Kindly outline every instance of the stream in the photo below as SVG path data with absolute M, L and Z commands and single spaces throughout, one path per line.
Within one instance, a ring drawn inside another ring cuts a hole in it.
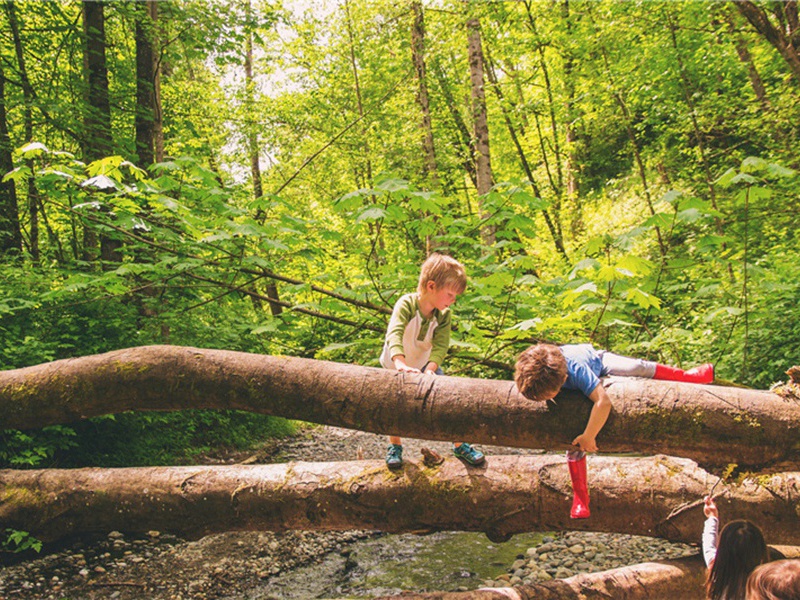
M 410 534 L 396 535 L 383 535 L 355 542 L 342 552 L 330 553 L 320 562 L 300 568 L 273 578 L 246 596 L 247 600 L 265 600 L 277 598 L 288 600 L 390 595 L 406 590 L 425 591 L 451 591 L 475 589 L 506 571 L 509 565 L 529 548 L 538 545 L 546 534 L 534 533 L 514 536 L 509 542 L 498 544 L 490 542 L 484 533 L 440 532 L 424 536 Z

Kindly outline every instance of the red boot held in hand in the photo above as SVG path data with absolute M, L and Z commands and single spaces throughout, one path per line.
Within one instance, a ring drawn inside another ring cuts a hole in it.
M 573 490 L 573 503 L 570 515 L 571 519 L 582 519 L 589 518 L 590 514 L 589 505 L 589 497 L 587 479 L 586 454 L 581 451 L 567 451 L 567 459 Z
M 708 384 L 714 382 L 714 368 L 712 364 L 707 363 L 685 371 L 681 369 L 660 364 L 656 365 L 655 373 L 653 378 L 657 380 L 664 380 L 703 384 Z

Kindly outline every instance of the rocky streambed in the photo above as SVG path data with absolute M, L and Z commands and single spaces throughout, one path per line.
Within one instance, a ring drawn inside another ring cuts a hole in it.
M 79 537 L 43 555 L 0 568 L 0 599 L 72 600 L 83 599 L 152 599 L 156 600 L 213 599 L 246 600 L 367 597 L 409 590 L 465 590 L 542 581 L 648 561 L 697 553 L 694 547 L 643 537 L 601 533 L 527 534 L 501 544 L 491 543 L 483 534 L 446 532 L 426 536 L 392 535 L 363 531 L 325 533 L 307 532 L 274 533 L 264 532 L 232 532 L 208 536 L 198 541 L 187 541 L 165 533 L 156 531 L 134 536 L 112 531 L 103 537 Z M 251 459 L 260 462 L 353 460 L 357 458 L 381 458 L 387 444 L 383 436 L 320 426 L 302 436 L 271 445 Z M 406 456 L 417 458 L 422 441 L 405 440 Z M 489 447 L 486 454 L 524 454 L 532 451 Z M 446 455 L 449 451 L 449 444 L 424 442 L 426 446 Z M 239 462 L 243 457 L 229 457 L 224 462 Z

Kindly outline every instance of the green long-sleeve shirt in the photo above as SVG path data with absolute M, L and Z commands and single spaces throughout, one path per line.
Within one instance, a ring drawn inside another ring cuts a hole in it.
M 386 333 L 384 346 L 380 361 L 384 368 L 395 369 L 392 357 L 403 354 L 407 365 L 421 369 L 429 362 L 434 362 L 440 367 L 446 356 L 449 346 L 451 327 L 451 312 L 449 308 L 442 311 L 435 309 L 428 320 L 422 316 L 419 306 L 419 294 L 415 292 L 402 296 L 395 305 Z

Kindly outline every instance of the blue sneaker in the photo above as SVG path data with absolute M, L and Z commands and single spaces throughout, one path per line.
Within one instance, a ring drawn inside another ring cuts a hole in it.
M 390 444 L 387 452 L 386 459 L 386 463 L 389 469 L 396 469 L 401 467 L 403 462 L 402 457 L 402 453 L 403 449 L 402 445 L 394 444 Z
M 453 452 L 456 457 L 463 460 L 469 464 L 475 466 L 483 464 L 485 460 L 485 457 L 483 453 L 467 443 L 463 443 L 459 446 L 453 448 Z

